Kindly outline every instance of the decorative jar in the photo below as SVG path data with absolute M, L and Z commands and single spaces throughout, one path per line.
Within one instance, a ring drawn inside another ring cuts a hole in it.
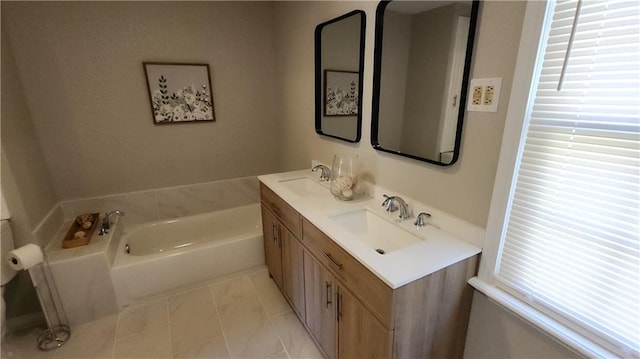
M 355 199 L 358 195 L 358 186 L 359 156 L 354 154 L 336 154 L 333 160 L 330 184 L 330 191 L 338 200 L 349 201 Z

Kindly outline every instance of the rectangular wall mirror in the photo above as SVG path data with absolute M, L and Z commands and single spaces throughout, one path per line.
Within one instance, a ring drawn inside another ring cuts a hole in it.
M 356 10 L 318 25 L 315 31 L 315 129 L 318 134 L 350 142 L 359 142 L 361 136 L 363 75 L 364 61 L 365 13 L 360 10 Z
M 459 156 L 468 81 L 479 1 L 381 1 L 376 10 L 376 33 L 374 55 L 374 74 L 371 143 L 375 149 L 443 166 L 454 164 Z

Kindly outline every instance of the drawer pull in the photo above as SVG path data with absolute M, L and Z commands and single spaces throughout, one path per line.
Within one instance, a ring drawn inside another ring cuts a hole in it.
M 336 261 L 330 253 L 324 252 L 324 255 L 329 259 L 331 264 L 339 270 L 341 270 L 343 269 L 343 265 Z
M 332 304 L 331 297 L 332 299 L 331 292 L 331 284 L 327 281 L 325 281 L 325 290 L 326 304 L 326 308 L 329 308 L 329 305 Z
M 280 217 L 280 213 L 281 209 L 273 202 L 270 202 L 272 208 L 274 212 L 274 214 L 275 214 L 279 217 Z

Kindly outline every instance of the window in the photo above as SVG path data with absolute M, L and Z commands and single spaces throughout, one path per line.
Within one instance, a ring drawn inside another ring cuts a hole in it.
M 571 346 L 588 355 L 612 354 L 624 357 L 638 357 L 640 345 L 640 4 L 637 0 L 561 0 L 551 4 L 528 4 L 503 145 L 500 161 L 487 233 L 488 237 L 479 279 L 497 289 L 493 293 L 505 294 L 546 320 L 529 319 L 533 322 L 553 322 L 555 334 L 566 332 L 583 339 L 573 340 Z M 539 42 L 538 51 L 523 48 Z M 595 350 L 580 342 L 589 342 L 602 349 Z M 518 81 L 531 85 L 517 89 Z M 538 29 L 537 38 L 526 31 Z

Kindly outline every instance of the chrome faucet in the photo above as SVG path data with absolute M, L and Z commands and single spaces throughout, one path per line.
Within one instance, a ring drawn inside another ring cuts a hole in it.
M 99 232 L 99 235 L 103 235 L 108 233 L 108 229 L 109 230 L 112 223 L 111 224 L 111 219 L 110 219 L 112 215 L 123 216 L 125 215 L 125 213 L 119 210 L 114 210 L 116 211 L 107 212 L 104 217 L 102 225 Z
M 394 212 L 400 210 L 399 218 L 403 220 L 410 218 L 408 207 L 407 203 L 399 196 L 388 196 L 384 194 L 385 199 L 381 205 L 389 212 Z
M 414 221 L 414 225 L 418 227 L 422 227 L 426 225 L 427 223 L 425 222 L 432 217 L 431 214 L 425 212 L 421 212 L 417 217 L 415 223 Z
M 314 172 L 316 172 L 319 168 L 321 171 L 321 175 L 320 177 L 321 181 L 329 181 L 331 176 L 331 171 L 327 166 L 323 165 L 317 165 L 313 167 L 311 171 Z

